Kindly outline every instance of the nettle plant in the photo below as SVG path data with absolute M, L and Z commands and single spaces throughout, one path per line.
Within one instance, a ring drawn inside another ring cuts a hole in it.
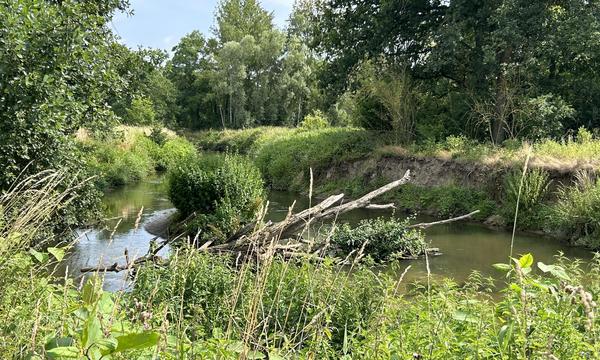
M 550 265 L 538 262 L 534 268 L 534 258 L 530 253 L 517 258 L 511 258 L 511 264 L 495 264 L 494 267 L 506 272 L 507 276 L 511 280 L 506 287 L 504 299 L 497 307 L 497 311 L 501 325 L 497 334 L 500 354 L 518 354 L 520 358 L 531 358 L 532 354 L 545 354 L 550 358 L 574 358 L 589 359 L 594 358 L 597 350 L 594 346 L 598 333 L 594 310 L 597 306 L 593 299 L 592 291 L 585 288 L 580 282 L 582 273 L 577 273 L 577 264 L 573 264 L 574 269 L 567 269 L 563 261 L 559 260 L 558 264 Z M 545 276 L 534 276 L 534 272 L 541 273 Z
M 102 291 L 102 282 L 100 278 L 94 275 L 86 283 L 80 292 L 74 289 L 66 289 L 64 293 L 58 295 L 64 307 L 65 319 L 60 331 L 47 337 L 44 351 L 49 359 L 61 359 L 70 358 L 95 360 L 112 358 L 116 355 L 131 351 L 135 351 L 136 356 L 152 354 L 152 350 L 158 343 L 160 336 L 158 332 L 144 330 L 143 326 L 135 324 L 128 320 L 124 312 L 120 310 L 117 300 L 118 293 L 114 294 Z M 68 297 L 71 301 L 64 301 Z

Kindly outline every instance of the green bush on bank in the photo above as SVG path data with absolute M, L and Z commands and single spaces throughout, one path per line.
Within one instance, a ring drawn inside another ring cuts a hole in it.
M 223 241 L 244 225 L 254 220 L 264 201 L 264 185 L 260 172 L 252 162 L 240 156 L 226 155 L 220 163 L 215 164 L 214 157 L 209 163 L 197 162 L 188 162 L 174 169 L 169 176 L 169 196 L 173 204 L 184 218 L 195 213 L 194 218 L 187 225 L 189 233 L 196 234 L 199 230 L 201 239 Z
M 408 228 L 411 219 L 408 218 L 402 221 L 392 218 L 387 219 L 381 218 L 375 219 L 364 219 L 355 228 L 348 224 L 344 224 L 334 232 L 331 241 L 335 245 L 341 250 L 343 254 L 347 255 L 353 251 L 363 251 L 363 254 L 369 256 L 377 261 L 387 261 L 393 258 L 416 257 L 424 254 L 426 247 L 425 239 L 423 233 L 416 229 L 412 229 Z
M 176 166 L 177 164 L 197 157 L 197 149 L 188 141 L 179 137 L 168 138 L 161 144 L 156 142 L 150 137 L 143 134 L 126 134 L 124 138 L 118 138 L 106 141 L 90 141 L 84 142 L 80 145 L 89 153 L 87 161 L 89 165 L 99 176 L 98 182 L 102 188 L 126 185 L 138 182 L 158 171 L 166 171 Z
M 504 197 L 501 211 L 501 215 L 507 220 L 507 223 L 513 223 L 516 209 L 518 204 L 517 226 L 522 229 L 543 229 L 548 211 L 548 206 L 544 203 L 544 199 L 547 193 L 550 182 L 548 173 L 541 169 L 535 168 L 526 170 L 524 176 L 522 170 L 518 169 L 514 169 L 506 174 L 504 180 L 503 193 Z
M 576 245 L 582 245 L 594 249 L 600 249 L 600 181 L 589 174 L 580 171 L 578 181 L 571 186 L 563 186 L 558 189 L 558 198 L 555 204 L 551 206 L 549 214 L 549 226 Z

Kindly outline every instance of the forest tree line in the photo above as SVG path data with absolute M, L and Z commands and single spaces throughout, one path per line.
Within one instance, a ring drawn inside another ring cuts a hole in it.
M 546 137 L 559 137 L 582 126 L 592 129 L 598 127 L 598 104 L 600 92 L 598 77 L 600 15 L 598 1 L 425 1 L 299 0 L 295 3 L 286 28 L 282 30 L 273 25 L 273 14 L 265 11 L 257 0 L 224 0 L 217 6 L 212 34 L 204 35 L 197 31 L 187 34 L 173 50 L 173 56 L 153 68 L 165 77 L 158 95 L 151 84 L 145 84 L 133 104 L 140 114 L 145 104 L 153 103 L 157 113 L 164 112 L 167 97 L 171 107 L 161 119 L 188 128 L 238 128 L 262 125 L 297 125 L 305 116 L 318 110 L 323 112 L 331 124 L 359 126 L 379 130 L 396 130 L 399 140 L 406 142 L 443 139 L 450 135 L 462 135 L 499 144 L 509 138 L 535 140 Z M 144 56 L 146 49 L 134 53 Z
M 83 1 L 18 0 L 0 2 L 0 143 L 0 161 L 7 169 L 0 179 L 0 187 L 5 189 L 30 162 L 30 172 L 60 164 L 77 168 L 77 151 L 70 136 L 81 126 L 101 135 L 115 124 L 164 125 L 175 128 L 203 129 L 242 128 L 264 125 L 298 126 L 308 115 L 336 126 L 354 126 L 393 132 L 399 143 L 440 141 L 453 134 L 498 144 L 513 138 L 531 140 L 549 137 L 559 138 L 580 127 L 599 128 L 600 7 L 598 1 L 552 1 L 486 0 L 436 1 L 414 0 L 296 0 L 284 30 L 274 25 L 273 14 L 264 9 L 258 0 L 221 0 L 215 10 L 215 21 L 210 34 L 193 31 L 182 38 L 171 52 L 144 48 L 133 50 L 121 44 L 110 23 L 116 12 L 130 11 L 126 0 L 113 0 L 100 3 Z

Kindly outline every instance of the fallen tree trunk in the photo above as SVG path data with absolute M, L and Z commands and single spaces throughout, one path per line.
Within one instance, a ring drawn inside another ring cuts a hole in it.
M 338 216 L 353 210 L 371 205 L 371 201 L 375 198 L 410 181 L 410 170 L 407 170 L 403 177 L 371 192 L 356 200 L 343 204 L 332 206 L 344 199 L 344 194 L 332 195 L 320 203 L 308 209 L 302 211 L 296 214 L 291 213 L 292 207 L 285 220 L 277 223 L 264 226 L 253 233 L 249 235 L 243 235 L 226 243 L 212 247 L 213 250 L 234 249 L 256 243 L 261 244 L 270 242 L 274 236 L 279 236 L 289 230 L 298 226 L 308 226 L 316 220 L 326 219 L 334 216 Z
M 300 239 L 293 240 L 288 238 L 283 240 L 282 235 L 299 227 L 306 227 L 316 221 L 338 216 L 358 208 L 386 209 L 393 208 L 393 204 L 378 205 L 370 203 L 373 199 L 410 181 L 410 171 L 406 171 L 403 177 L 379 188 L 355 200 L 343 203 L 344 194 L 333 195 L 314 206 L 294 214 L 292 204 L 287 215 L 283 221 L 275 223 L 269 222 L 261 225 L 261 220 L 247 225 L 229 238 L 224 244 L 213 245 L 211 240 L 199 247 L 199 251 L 236 253 L 249 255 L 254 253 L 260 258 L 276 252 L 283 254 L 287 258 L 303 256 L 314 259 L 322 259 L 320 254 L 329 244 L 322 245 L 317 252 L 313 248 L 314 242 Z M 163 241 L 159 246 L 151 247 L 146 255 L 122 265 L 114 264 L 107 266 L 92 267 L 81 269 L 82 272 L 103 271 L 117 272 L 130 269 L 150 261 L 156 261 L 161 258 L 157 256 L 158 251 L 171 242 L 182 236 L 182 234 L 174 238 Z M 435 222 L 410 225 L 409 228 L 418 228 L 423 229 L 432 226 L 461 220 L 470 217 L 480 211 L 475 211 L 469 214 L 450 219 Z M 428 249 L 432 254 L 439 253 L 439 249 Z

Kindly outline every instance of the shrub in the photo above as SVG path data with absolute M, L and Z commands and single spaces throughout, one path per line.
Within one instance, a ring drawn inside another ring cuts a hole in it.
M 310 114 L 305 116 L 303 120 L 299 125 L 300 128 L 304 130 L 310 130 L 323 129 L 329 127 L 329 122 L 326 117 L 324 113 L 318 110 Z
M 228 155 L 216 169 L 204 168 L 202 163 L 192 163 L 184 165 L 176 169 L 170 174 L 169 183 L 169 197 L 182 216 L 186 217 L 195 212 L 195 219 L 188 224 L 188 230 L 193 233 L 200 231 L 204 240 L 224 240 L 245 224 L 253 220 L 264 201 L 264 185 L 258 169 L 248 160 L 242 157 Z
M 585 173 L 582 172 L 578 174 L 578 181 L 572 186 L 563 186 L 558 189 L 558 197 L 557 202 L 550 208 L 549 221 L 550 225 L 554 230 L 567 237 L 574 243 L 578 245 L 583 245 L 595 249 L 600 249 L 600 181 L 591 178 Z
M 162 127 L 158 126 L 154 126 L 151 130 L 151 132 L 148 136 L 150 139 L 158 145 L 161 146 L 166 142 L 168 138 L 167 134 L 163 131 Z
M 174 168 L 179 164 L 192 161 L 198 159 L 198 153 L 195 147 L 188 141 L 182 138 L 177 137 L 168 140 L 161 146 L 158 158 L 156 160 L 156 166 L 157 170 L 166 170 Z
M 393 257 L 413 257 L 423 254 L 425 250 L 425 244 L 424 235 L 418 230 L 408 228 L 410 218 L 402 221 L 392 218 L 388 219 L 380 218 L 375 219 L 365 219 L 360 222 L 358 226 L 352 227 L 346 223 L 334 232 L 332 239 L 332 243 L 336 245 L 346 254 L 356 250 L 360 250 L 364 245 L 364 253 L 369 256 L 378 261 L 386 261 Z
M 132 99 L 130 107 L 127 110 L 127 115 L 124 122 L 128 124 L 137 125 L 143 125 L 154 124 L 156 116 L 153 103 L 149 98 L 141 96 L 136 96 Z
M 580 127 L 578 130 L 577 135 L 577 142 L 581 144 L 587 144 L 591 143 L 594 139 L 593 138 L 593 134 L 588 130 L 584 127 Z
M 504 180 L 504 196 L 502 212 L 505 219 L 512 221 L 515 213 L 517 202 L 519 203 L 519 211 L 517 219 L 517 226 L 524 228 L 541 228 L 543 224 L 546 208 L 542 202 L 550 184 L 548 173 L 544 170 L 538 168 L 534 168 L 527 171 L 524 176 L 521 170 L 516 169 L 507 173 Z M 521 193 L 519 198 L 519 190 L 521 187 Z

